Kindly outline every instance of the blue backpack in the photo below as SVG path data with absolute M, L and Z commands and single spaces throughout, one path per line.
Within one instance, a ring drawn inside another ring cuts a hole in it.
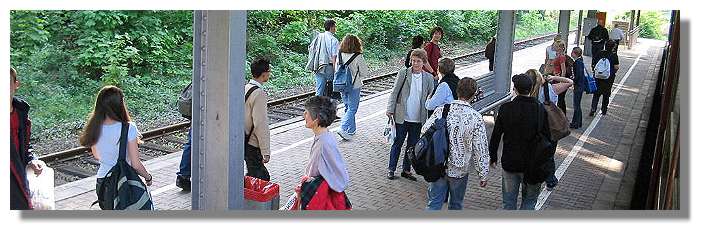
M 347 92 L 351 90 L 355 81 L 348 66 L 360 53 L 354 53 L 350 59 L 344 63 L 342 63 L 342 57 L 340 52 L 338 56 L 340 62 L 338 68 L 337 72 L 335 74 L 333 81 L 333 91 L 338 92 Z M 357 75 L 359 75 L 359 69 L 357 74 L 355 75 L 355 79 L 357 79 Z
M 450 108 L 450 104 L 445 104 L 443 109 L 442 116 L 434 121 L 434 125 L 429 128 L 421 137 L 414 146 L 407 148 L 406 153 L 410 159 L 415 172 L 423 177 L 426 182 L 434 182 L 436 181 L 445 175 L 447 157 L 450 154 L 449 147 L 448 133 L 446 124 L 447 120 L 447 115 Z
M 588 94 L 593 94 L 597 91 L 597 87 L 595 79 L 592 76 L 584 66 L 584 73 L 586 85 L 586 90 L 584 91 Z

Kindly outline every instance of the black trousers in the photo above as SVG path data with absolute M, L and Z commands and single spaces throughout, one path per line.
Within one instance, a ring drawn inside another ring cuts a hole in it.
M 245 154 L 244 158 L 246 165 L 247 171 L 246 175 L 268 181 L 270 180 L 270 176 L 268 171 L 264 165 L 262 155 L 260 149 L 256 147 L 246 144 L 245 147 Z
M 556 105 L 557 105 L 557 107 L 563 111 L 564 115 L 566 115 L 566 103 L 565 99 L 567 91 L 564 92 L 558 95 L 558 101 Z
M 489 71 L 493 71 L 494 69 L 494 58 L 490 59 L 489 60 Z

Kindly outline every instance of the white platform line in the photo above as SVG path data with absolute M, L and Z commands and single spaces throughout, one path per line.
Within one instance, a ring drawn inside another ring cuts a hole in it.
M 589 126 L 586 130 L 580 137 L 578 141 L 569 154 L 556 171 L 556 177 L 560 183 L 562 177 L 565 173 L 570 165 L 589 137 L 591 133 L 601 119 L 602 118 L 602 114 L 598 112 L 593 120 Z M 630 68 L 624 76 L 620 82 L 619 85 L 614 88 L 613 94 L 610 98 L 609 103 L 611 104 L 613 99 L 617 96 L 623 87 L 624 82 L 626 81 L 638 63 L 643 53 L 642 49 L 639 54 Z M 537 203 L 534 210 L 541 210 L 546 201 L 552 192 L 544 188 L 538 197 Z

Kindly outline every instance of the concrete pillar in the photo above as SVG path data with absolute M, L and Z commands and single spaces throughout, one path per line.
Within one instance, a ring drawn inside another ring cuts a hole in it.
M 592 45 L 591 40 L 588 39 L 587 36 L 592 28 L 593 28 L 597 25 L 596 10 L 588 10 L 587 15 L 588 16 L 584 19 L 583 24 L 584 41 L 583 55 L 588 56 L 592 56 L 591 51 L 591 49 Z
M 498 93 L 503 93 L 507 94 L 511 93 L 510 87 L 512 74 L 513 46 L 516 22 L 516 15 L 514 10 L 499 10 L 499 17 L 495 56 L 495 91 Z
M 577 29 L 576 34 L 575 43 L 578 47 L 579 46 L 581 42 L 582 32 L 581 27 L 582 29 L 582 20 L 583 10 L 579 10 L 578 17 Z
M 566 43 L 566 50 L 569 45 L 568 39 L 569 33 L 570 14 L 570 10 L 560 10 L 559 15 L 558 32 L 561 36 L 562 41 Z
M 244 149 L 244 131 L 243 126 L 244 94 L 243 89 L 245 78 L 244 74 L 246 31 L 246 11 L 195 11 L 194 16 L 194 67 L 193 97 L 194 111 L 192 130 L 192 210 L 222 211 L 232 209 L 241 209 L 243 205 L 244 165 L 243 161 Z

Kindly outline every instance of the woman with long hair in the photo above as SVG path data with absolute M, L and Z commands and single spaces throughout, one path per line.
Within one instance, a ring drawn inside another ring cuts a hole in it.
M 105 86 L 100 91 L 97 96 L 93 110 L 88 119 L 87 123 L 79 140 L 81 145 L 90 148 L 93 155 L 100 163 L 97 173 L 97 186 L 99 186 L 113 166 L 117 163 L 120 147 L 120 139 L 122 123 L 128 123 L 126 160 L 138 174 L 144 178 L 146 185 L 151 185 L 153 179 L 140 160 L 138 151 L 139 133 L 135 124 L 132 122 L 126 107 L 123 91 L 119 88 L 114 86 Z

